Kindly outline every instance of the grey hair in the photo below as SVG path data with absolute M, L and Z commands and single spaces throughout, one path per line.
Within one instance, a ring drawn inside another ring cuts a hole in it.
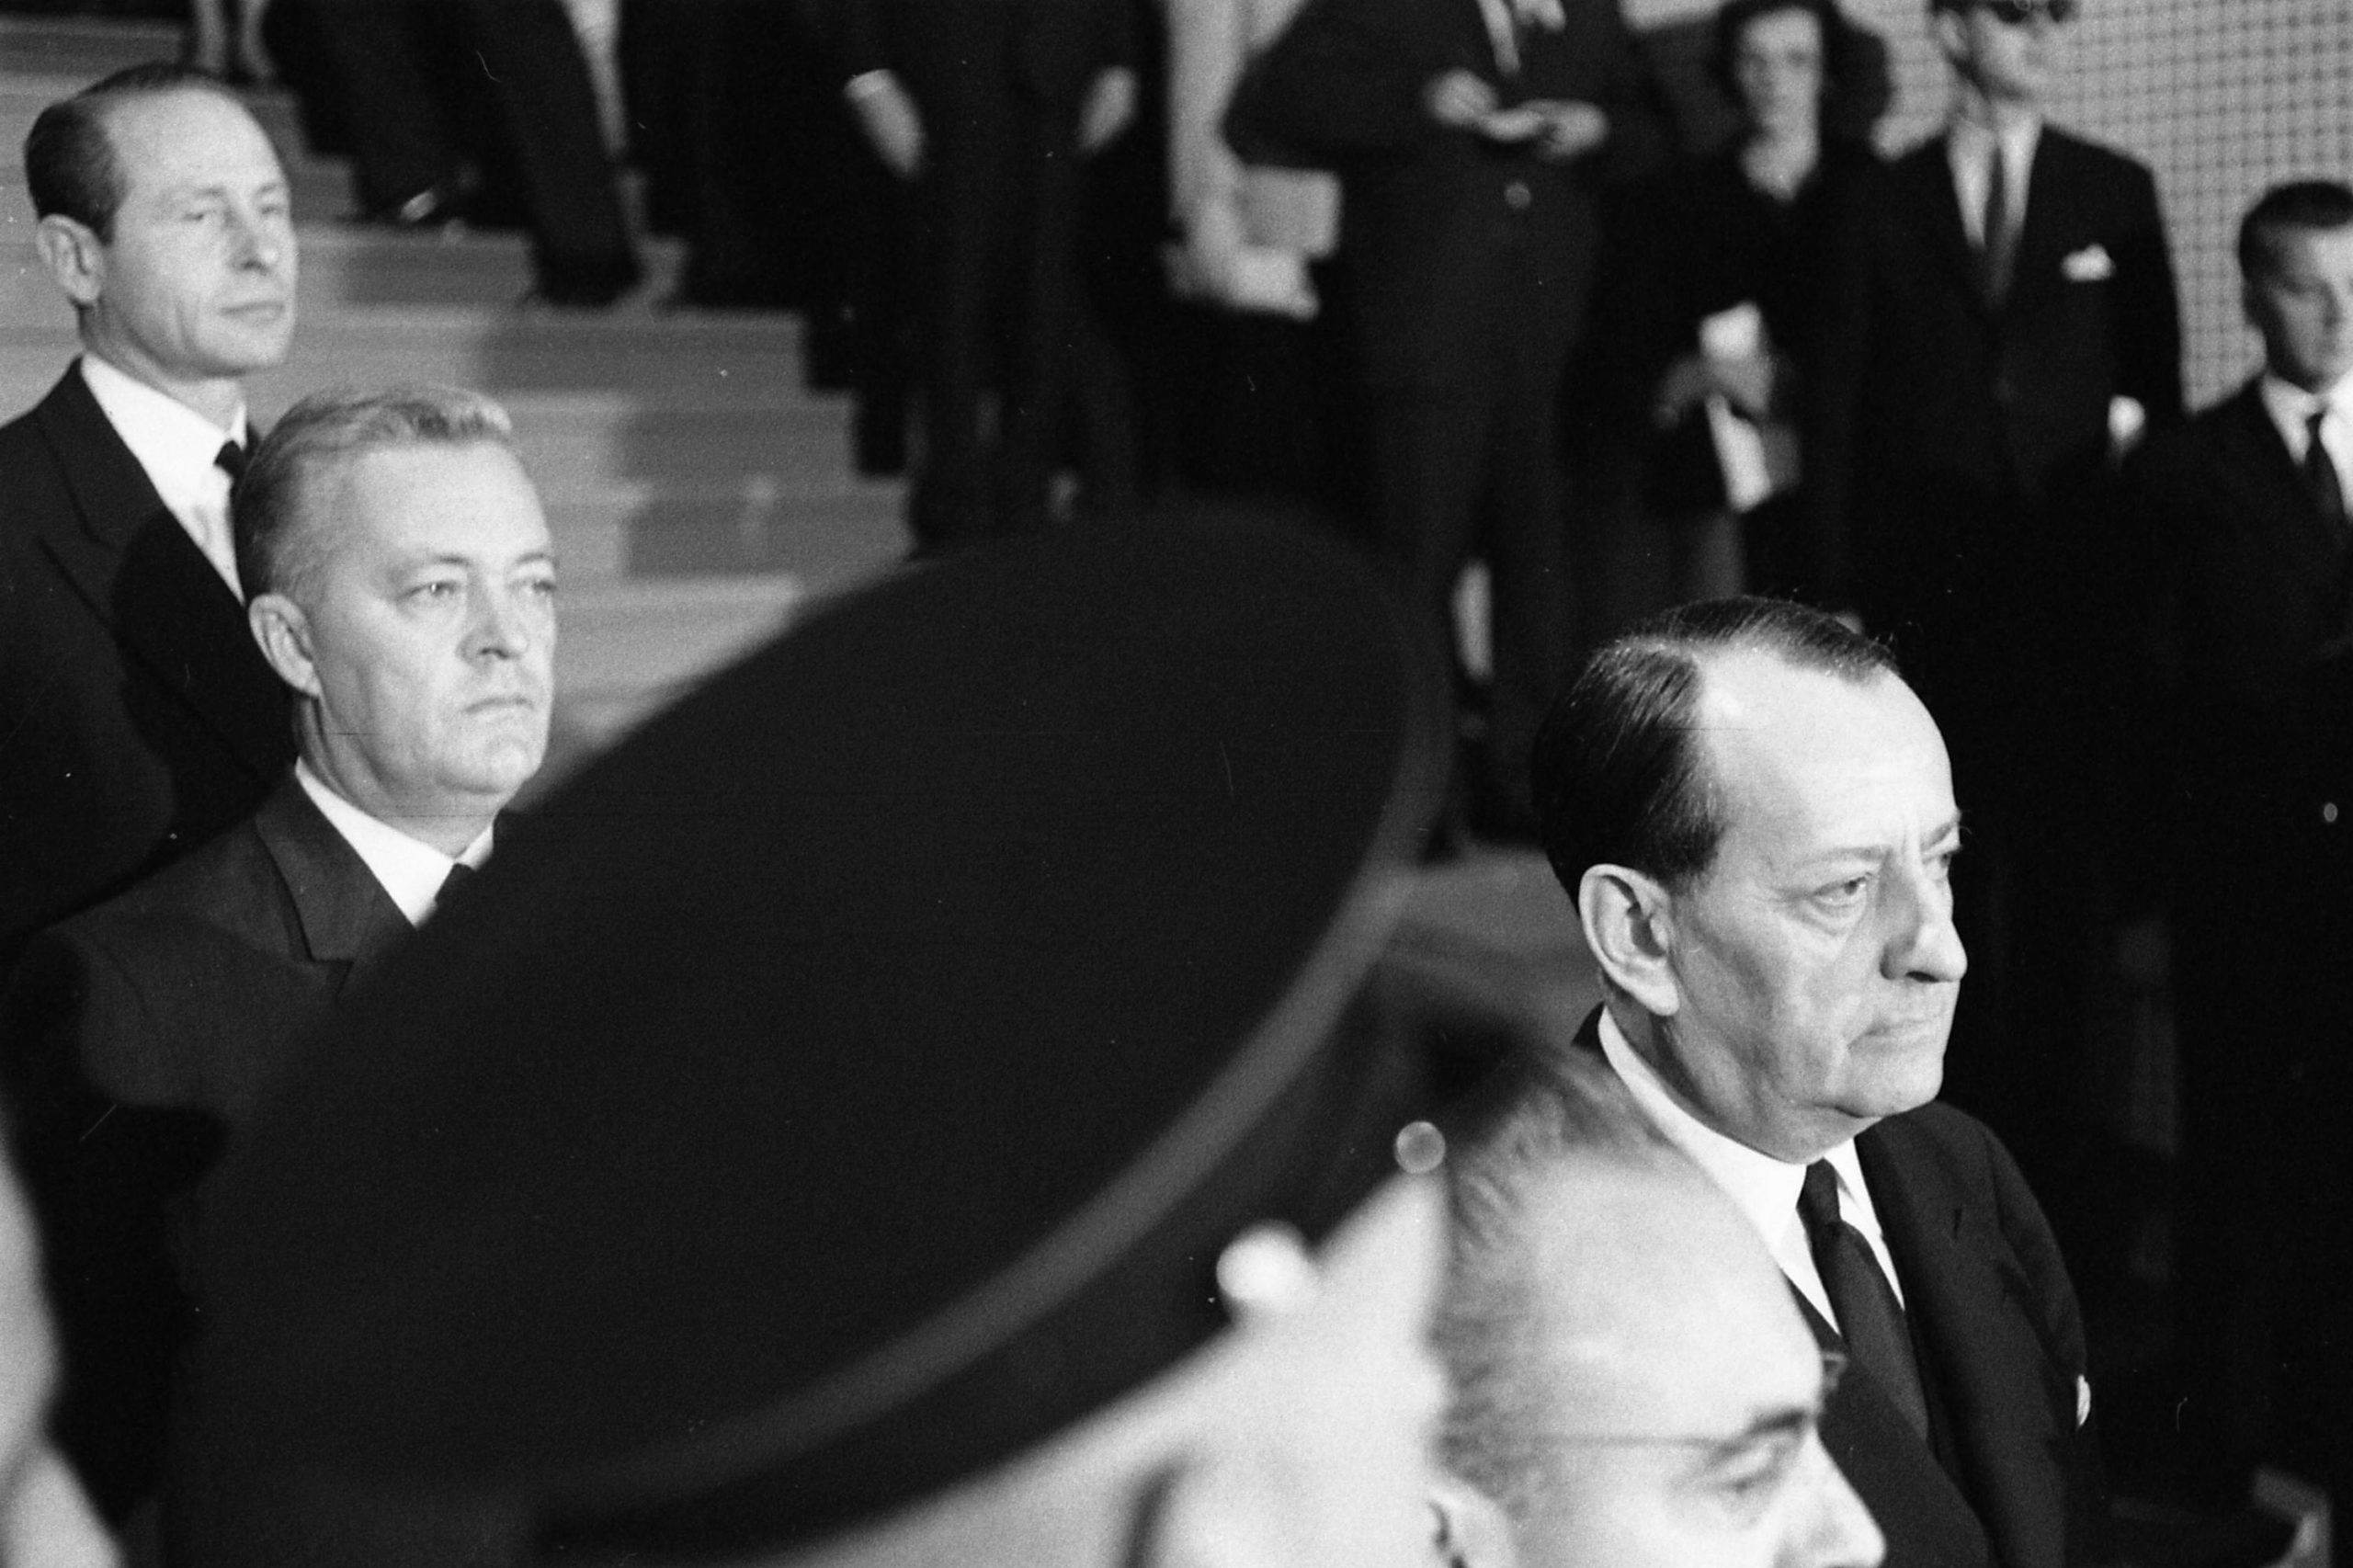
M 1698 1179 L 1697 1169 L 1653 1128 L 1601 1055 L 1560 1040 L 1522 1062 L 1518 1082 L 1482 1129 L 1449 1151 L 1448 1161 L 1451 1233 L 1448 1278 L 1434 1318 L 1432 1336 L 1452 1385 L 1439 1436 L 1439 1455 L 1449 1473 L 1483 1492 L 1516 1520 L 1525 1519 L 1550 1482 L 1552 1448 L 1542 1439 L 1556 1413 L 1543 1370 L 1548 1352 L 1543 1295 L 1551 1287 L 1533 1234 L 1570 1167 L 1605 1167 Z
M 430 446 L 449 447 L 488 444 L 512 449 L 512 420 L 499 404 L 479 392 L 445 385 L 416 384 L 370 391 L 339 387 L 310 395 L 287 411 L 256 449 L 233 494 L 233 532 L 239 577 L 249 599 L 272 591 L 301 599 L 313 585 L 325 558 L 324 518 L 312 516 L 317 483 L 325 473 L 368 451 Z

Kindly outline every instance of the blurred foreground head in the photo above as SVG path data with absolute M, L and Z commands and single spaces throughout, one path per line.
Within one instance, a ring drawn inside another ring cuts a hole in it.
M 1652 1130 L 1599 1053 L 1576 1048 L 1565 1034 L 1535 1062 L 1490 1124 L 1456 1142 L 1447 1162 L 1453 1207 L 1452 1257 L 1436 1330 L 1455 1388 L 1441 1447 L 1453 1483 L 1439 1493 L 1446 1557 L 1458 1568 L 1875 1568 L 1885 1545 L 1865 1507 L 1823 1447 L 1817 1427 L 1837 1366 L 1821 1353 L 1755 1231 L 1721 1191 Z
M 1428 1111 L 1443 1064 L 1383 1012 L 1405 987 L 1376 971 L 1445 758 L 1437 686 L 1372 577 L 1325 545 L 1250 520 L 1033 540 L 918 568 L 832 608 L 661 717 L 579 778 L 382 978 L 376 1004 L 321 1051 L 223 1172 L 202 1250 L 212 1322 L 199 1369 L 216 1431 L 195 1562 L 366 1561 L 339 1537 L 438 1538 L 434 1561 L 813 1563 L 1416 1563 L 1427 1561 L 1427 1439 L 1440 1397 L 1424 1332 L 1444 1247 Z

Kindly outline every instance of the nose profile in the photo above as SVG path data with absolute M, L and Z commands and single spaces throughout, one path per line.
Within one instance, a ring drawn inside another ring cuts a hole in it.
M 1939 983 L 1958 982 L 1967 971 L 1966 954 L 1952 918 L 1953 897 L 1949 883 L 1927 866 L 1915 866 L 1893 879 L 1890 917 L 1892 922 L 1881 970 L 1888 979 L 1913 979 Z
M 1810 1438 L 1818 1472 L 1811 1507 L 1797 1520 L 1787 1550 L 1780 1556 L 1778 1568 L 1879 1568 L 1885 1556 L 1885 1539 L 1848 1482 L 1815 1437 Z
M 512 595 L 494 589 L 478 589 L 474 594 L 474 613 L 468 630 L 466 652 L 476 659 L 513 659 L 528 652 L 536 634 L 528 610 L 517 603 Z

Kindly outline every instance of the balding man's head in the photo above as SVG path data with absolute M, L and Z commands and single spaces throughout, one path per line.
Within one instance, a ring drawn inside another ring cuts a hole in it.
M 1824 1360 L 1756 1233 L 1696 1169 L 1650 1134 L 1606 1067 L 1576 1053 L 1543 1073 L 1483 1139 L 1453 1158 L 1454 1259 L 1437 1333 L 1457 1388 L 1441 1446 L 1449 1469 L 1470 1489 L 1442 1502 L 1455 1558 L 1465 1568 L 1626 1568 L 1693 1562 L 1790 1565 L 1877 1563 L 1884 1543 L 1814 1433 L 1825 1391 Z

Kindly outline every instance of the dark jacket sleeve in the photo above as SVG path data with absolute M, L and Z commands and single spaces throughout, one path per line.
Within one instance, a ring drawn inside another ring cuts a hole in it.
M 2120 237 L 2115 257 L 2119 391 L 2143 403 L 2152 427 L 2177 424 L 2184 415 L 2180 319 L 2177 285 L 2154 176 L 2144 165 L 2130 164 L 2131 173 L 2131 225 Z
M 52 930 L 30 943 L 0 1005 L 0 1040 L 6 1042 L 6 1075 L 17 1163 L 39 1224 L 64 1372 L 55 1426 L 62 1445 L 109 1517 L 119 1517 L 152 1490 L 158 1479 L 175 1361 L 194 1324 L 179 1266 L 186 1219 L 181 1199 L 218 1153 L 222 1129 L 202 1113 L 124 1104 L 95 1085 L 86 1068 L 94 1039 L 103 1031 L 131 1054 L 156 1058 L 129 1036 L 151 1034 L 155 1025 L 146 1001 L 98 944 Z

